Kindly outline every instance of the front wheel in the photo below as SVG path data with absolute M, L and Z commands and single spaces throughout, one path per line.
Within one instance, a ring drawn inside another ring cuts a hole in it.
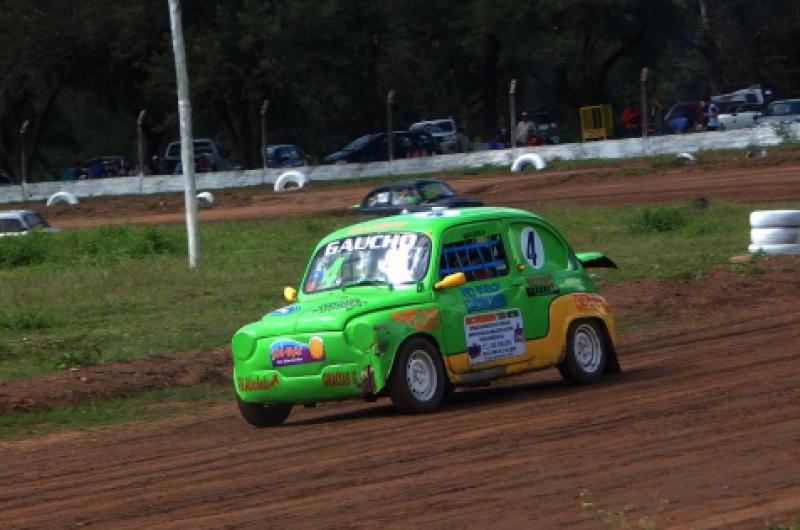
M 564 379 L 570 383 L 583 384 L 597 381 L 603 374 L 607 358 L 607 348 L 604 334 L 598 323 L 592 320 L 577 320 L 570 325 L 567 335 L 567 351 L 564 359 L 558 366 L 559 371 Z
M 446 379 L 439 352 L 431 342 L 421 337 L 414 337 L 406 342 L 398 353 L 388 386 L 389 394 L 396 408 L 403 413 L 413 413 L 428 412 L 438 408 L 441 403 L 445 391 Z
M 271 405 L 265 404 L 258 404 L 245 402 L 237 395 L 236 397 L 239 410 L 243 418 L 250 424 L 256 427 L 273 427 L 281 425 L 289 415 L 292 409 L 292 404 L 275 404 Z

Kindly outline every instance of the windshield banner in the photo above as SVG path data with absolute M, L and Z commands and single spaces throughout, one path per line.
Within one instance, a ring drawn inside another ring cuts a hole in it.
M 327 256 L 355 251 L 388 249 L 397 250 L 407 250 L 415 247 L 417 243 L 418 234 L 414 233 L 405 232 L 403 233 L 377 234 L 351 237 L 329 243 L 325 246 L 325 255 Z

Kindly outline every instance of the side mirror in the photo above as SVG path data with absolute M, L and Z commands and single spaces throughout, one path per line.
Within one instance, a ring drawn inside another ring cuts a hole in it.
M 466 283 L 466 275 L 462 272 L 458 272 L 446 276 L 441 281 L 434 283 L 434 290 L 441 290 L 460 286 Z
M 285 300 L 290 303 L 295 301 L 297 297 L 297 290 L 289 286 L 288 286 L 284 288 L 283 295 Z

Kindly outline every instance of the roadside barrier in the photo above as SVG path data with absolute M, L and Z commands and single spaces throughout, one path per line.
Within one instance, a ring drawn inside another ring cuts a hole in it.
M 734 130 L 595 141 L 590 142 L 480 151 L 369 163 L 313 166 L 303 169 L 308 182 L 428 174 L 488 166 L 509 167 L 518 157 L 533 152 L 547 161 L 564 160 L 614 159 L 699 152 L 703 150 L 764 148 L 783 144 L 800 142 L 800 122 L 784 127 L 763 126 Z M 19 186 L 0 186 L 0 203 L 20 202 L 46 199 L 56 192 L 67 191 L 78 197 L 133 195 L 180 192 L 184 191 L 184 179 L 182 175 L 156 175 L 143 177 L 136 176 L 70 181 L 41 182 Z M 258 169 L 196 174 L 197 188 L 209 190 L 274 185 L 283 173 L 283 169 Z
M 768 254 L 800 254 L 800 210 L 765 210 L 751 212 L 750 216 L 751 232 L 751 243 L 748 248 L 749 253 L 762 252 Z

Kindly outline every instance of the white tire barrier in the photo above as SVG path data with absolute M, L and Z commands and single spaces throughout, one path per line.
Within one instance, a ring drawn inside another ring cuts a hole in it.
M 55 193 L 48 198 L 46 202 L 46 206 L 49 207 L 57 203 L 64 202 L 70 205 L 75 205 L 79 203 L 78 199 L 73 193 L 65 191 L 60 191 Z
M 205 203 L 210 205 L 214 203 L 214 197 L 212 193 L 208 191 L 204 191 L 197 194 L 196 198 L 199 203 Z
M 529 165 L 534 165 L 537 170 L 543 170 L 546 166 L 544 159 L 540 155 L 533 153 L 528 153 L 520 156 L 515 159 L 511 167 L 511 172 L 519 172 Z
M 789 245 L 800 244 L 800 228 L 792 228 L 779 227 L 775 228 L 755 228 L 751 229 L 751 241 L 753 244 L 768 245 Z
M 677 155 L 677 159 L 681 160 L 685 164 L 693 164 L 696 162 L 696 158 L 691 154 L 687 152 L 682 152 Z
M 750 224 L 752 228 L 796 227 L 800 227 L 800 210 L 766 210 L 762 211 L 753 211 L 750 215 Z
M 298 188 L 303 188 L 309 181 L 306 175 L 302 172 L 292 170 L 294 171 L 288 171 L 281 174 L 276 181 L 274 185 L 274 191 L 279 192 L 286 190 L 287 184 L 291 184 Z
M 748 248 L 749 253 L 753 253 L 762 252 L 767 254 L 788 255 L 800 254 L 800 244 L 777 244 L 773 245 L 763 244 L 751 244 Z

